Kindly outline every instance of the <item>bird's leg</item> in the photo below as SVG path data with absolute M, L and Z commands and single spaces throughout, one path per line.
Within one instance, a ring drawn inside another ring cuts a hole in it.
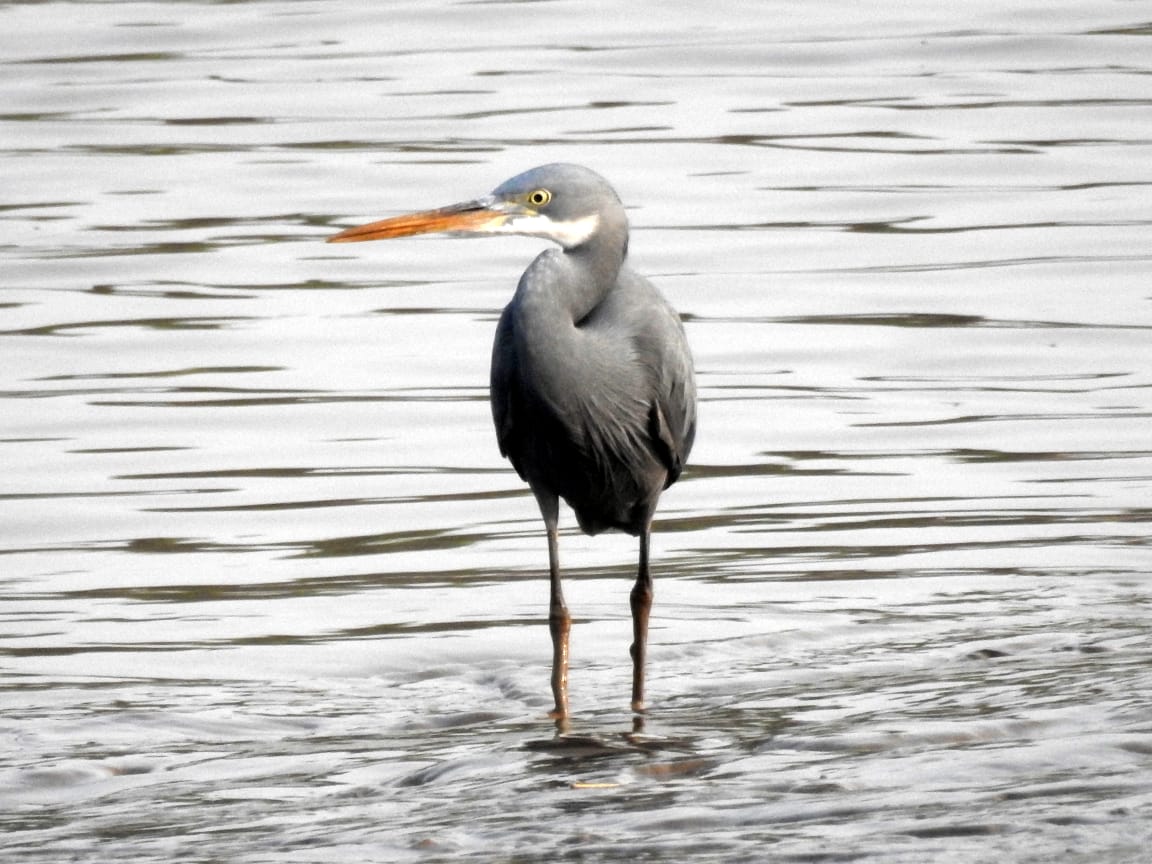
M 548 530 L 548 536 L 550 567 L 550 592 L 549 625 L 553 646 L 553 658 L 551 684 L 555 705 L 551 716 L 560 721 L 566 720 L 568 713 L 568 686 L 569 638 L 571 627 L 571 617 L 563 597 L 558 562 L 558 543 L 557 528 L 551 525 Z
M 568 717 L 568 686 L 569 636 L 571 628 L 571 617 L 563 597 L 558 556 L 558 502 L 554 499 L 550 502 L 541 501 L 541 508 L 546 527 L 548 544 L 550 580 L 549 626 L 553 648 L 553 658 L 551 678 L 551 685 L 555 706 L 550 716 L 557 720 L 558 729 L 563 731 Z
M 649 546 L 650 526 L 646 525 L 640 535 L 640 546 L 638 576 L 630 595 L 630 602 L 633 620 L 634 640 L 630 651 L 633 661 L 632 711 L 642 712 L 644 708 L 644 681 L 647 641 L 648 620 L 654 594 L 653 585 L 649 569 Z

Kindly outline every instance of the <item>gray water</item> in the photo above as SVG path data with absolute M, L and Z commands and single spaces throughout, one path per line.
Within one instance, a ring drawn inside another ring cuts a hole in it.
M 0 3 L 0 858 L 24 862 L 652 861 L 1137 862 L 1152 839 L 1152 435 L 1152 15 L 1142 2 L 670 3 L 511 2 L 366 4 L 282 2 Z M 561 552 L 573 615 L 572 730 L 560 738 L 549 720 L 546 549 L 534 501 L 496 449 L 487 403 L 487 363 L 496 316 L 539 241 L 423 238 L 335 248 L 320 241 L 343 226 L 475 196 L 531 165 L 560 160 L 585 163 L 611 179 L 630 208 L 633 260 L 683 312 L 700 371 L 700 431 L 690 470 L 663 498 L 653 549 L 657 577 L 646 728 L 631 734 L 628 600 L 636 541 L 621 535 L 584 538 L 567 514 Z

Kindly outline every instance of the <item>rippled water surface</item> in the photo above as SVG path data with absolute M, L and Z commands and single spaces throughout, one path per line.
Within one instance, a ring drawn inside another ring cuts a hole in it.
M 653 861 L 1144 862 L 1152 835 L 1152 168 L 1152 26 L 1146 4 L 1049 2 L 876 4 L 495 2 L 358 4 L 305 2 L 0 3 L 0 704 L 0 852 L 22 862 Z M 683 311 L 700 373 L 700 431 L 690 470 L 663 498 L 654 543 L 656 571 L 647 726 L 631 734 L 628 600 L 636 541 L 621 535 L 584 538 L 567 513 L 561 545 L 573 615 L 572 730 L 557 738 L 549 709 L 546 550 L 535 502 L 497 451 L 487 405 L 487 363 L 496 316 L 540 241 L 423 238 L 344 248 L 320 242 L 341 226 L 479 195 L 525 167 L 556 160 L 586 163 L 614 181 L 633 219 L 632 259 Z

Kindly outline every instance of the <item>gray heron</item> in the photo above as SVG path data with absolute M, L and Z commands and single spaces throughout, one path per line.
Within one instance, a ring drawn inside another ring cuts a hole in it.
M 679 478 L 693 444 L 696 425 L 696 399 L 693 362 L 679 315 L 648 280 L 627 265 L 628 231 L 626 212 L 614 189 L 597 173 L 573 164 L 549 164 L 517 175 L 479 199 L 373 222 L 332 236 L 328 242 L 356 242 L 439 232 L 529 235 L 558 243 L 532 260 L 500 318 L 491 359 L 490 399 L 499 447 L 534 494 L 546 527 L 550 578 L 549 626 L 553 645 L 551 687 L 558 721 L 568 717 L 568 663 L 571 617 L 563 597 L 558 554 L 559 499 L 570 505 L 582 530 L 589 535 L 614 528 L 639 538 L 638 574 L 631 592 L 633 681 L 631 708 L 638 713 L 644 712 L 644 674 L 653 586 L 649 565 L 650 530 L 660 493 Z

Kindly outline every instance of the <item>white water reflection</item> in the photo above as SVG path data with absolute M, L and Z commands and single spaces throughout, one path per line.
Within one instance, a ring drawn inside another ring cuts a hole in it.
M 556 3 L 398 4 L 361 8 L 318 2 L 9 4 L 0 9 L 2 220 L 0 639 L 0 849 L 25 861 L 581 859 L 778 860 L 1141 861 L 1149 838 L 1148 638 L 1150 345 L 1148 27 L 1132 4 L 923 5 L 903 12 L 840 3 L 637 7 Z M 628 596 L 635 541 L 621 536 L 562 538 L 572 612 L 574 740 L 556 743 L 547 719 L 546 554 L 534 502 L 496 451 L 485 393 L 495 318 L 537 242 L 424 239 L 346 250 L 319 243 L 340 225 L 477 194 L 531 164 L 583 161 L 614 180 L 631 211 L 633 259 L 683 310 L 701 374 L 701 430 L 691 470 L 661 501 L 647 734 L 628 738 Z

